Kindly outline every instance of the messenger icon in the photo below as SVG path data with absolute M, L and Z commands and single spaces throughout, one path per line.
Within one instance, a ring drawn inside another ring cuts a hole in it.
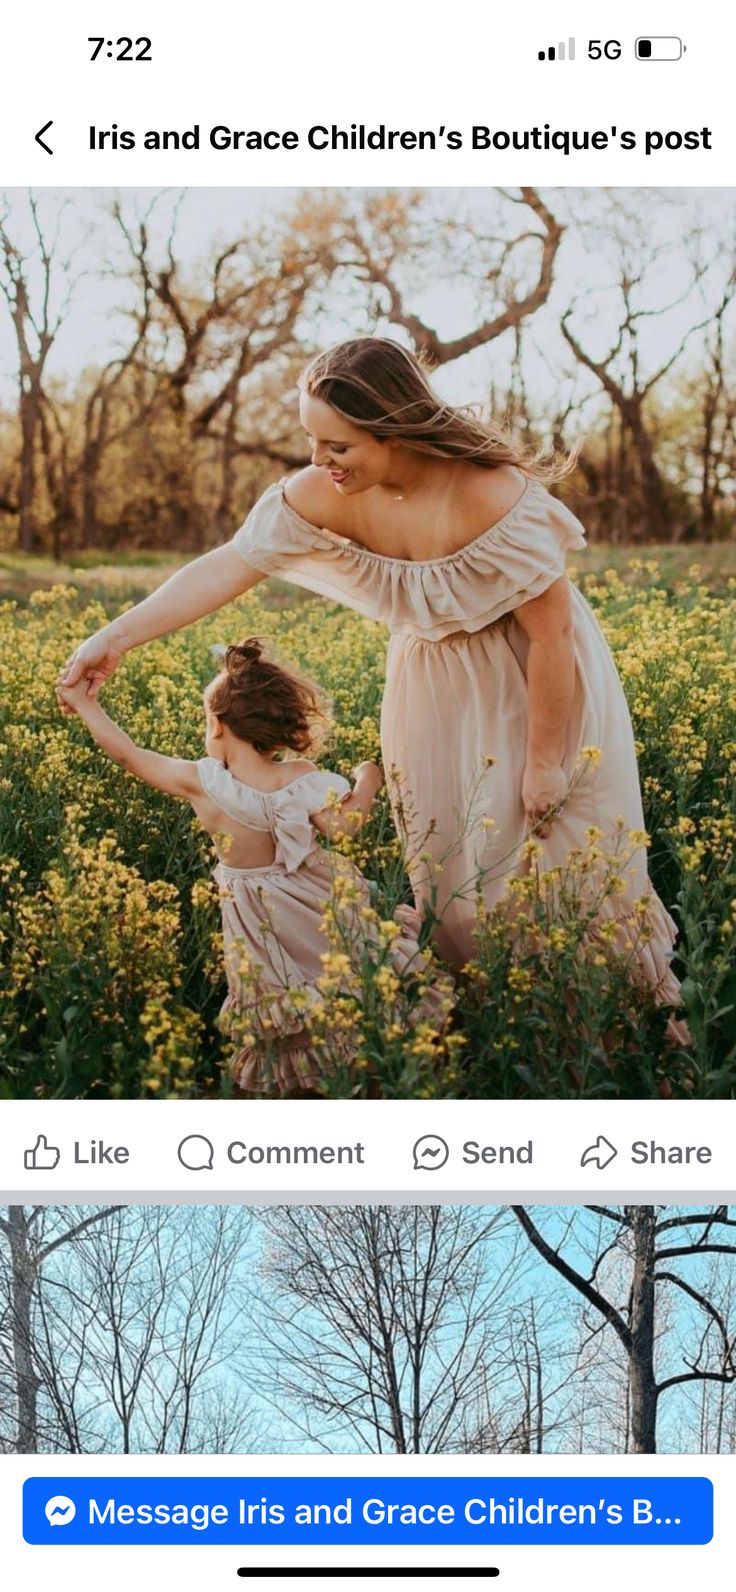
M 55 1495 L 48 1500 L 45 1506 L 45 1514 L 49 1524 L 52 1527 L 69 1525 L 74 1520 L 76 1513 L 76 1507 L 72 1499 L 64 1495 Z
M 419 1138 L 415 1143 L 413 1149 L 413 1166 L 415 1171 L 438 1171 L 447 1163 L 449 1156 L 449 1148 L 447 1143 L 440 1135 L 426 1134 Z

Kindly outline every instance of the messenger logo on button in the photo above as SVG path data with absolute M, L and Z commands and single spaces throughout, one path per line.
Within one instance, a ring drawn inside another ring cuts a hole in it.
M 55 1495 L 46 1502 L 45 1513 L 50 1526 L 65 1526 L 71 1524 L 76 1514 L 76 1507 L 72 1499 L 64 1495 Z

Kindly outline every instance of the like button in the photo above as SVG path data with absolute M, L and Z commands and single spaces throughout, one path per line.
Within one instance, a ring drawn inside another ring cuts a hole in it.
M 24 1165 L 26 1170 L 39 1171 L 52 1171 L 56 1169 L 60 1159 L 60 1149 L 49 1144 L 45 1135 L 39 1134 L 34 1146 L 24 1152 Z

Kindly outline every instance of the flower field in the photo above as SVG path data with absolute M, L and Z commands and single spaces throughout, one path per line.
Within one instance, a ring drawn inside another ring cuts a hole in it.
M 383 792 L 367 826 L 344 847 L 373 882 L 370 955 L 347 941 L 340 887 L 326 917 L 333 949 L 325 959 L 322 1005 L 308 1014 L 314 1051 L 325 1062 L 320 1092 L 335 1096 L 733 1096 L 736 1086 L 736 579 L 711 572 L 707 584 L 697 567 L 664 572 L 654 562 L 619 559 L 616 566 L 579 579 L 616 656 L 634 721 L 654 885 L 681 928 L 675 970 L 682 980 L 693 1047 L 677 1051 L 663 1041 L 666 1013 L 656 1010 L 619 951 L 587 942 L 576 879 L 588 866 L 584 854 L 556 885 L 554 913 L 544 888 L 519 881 L 528 933 L 512 937 L 506 917 L 479 920 L 477 957 L 455 980 L 440 967 L 404 982 L 389 967 L 395 907 L 408 896 L 403 858 Z M 105 759 L 76 720 L 60 716 L 52 688 L 58 669 L 76 642 L 120 608 L 120 596 L 63 585 L 29 591 L 19 579 L 16 598 L 0 597 L 0 1094 L 9 1097 L 187 1097 L 231 1092 L 227 1064 L 231 1043 L 216 1023 L 225 988 L 211 845 L 187 806 L 150 790 Z M 336 727 L 326 764 L 347 774 L 361 758 L 376 757 L 386 635 L 380 628 L 344 610 L 271 586 L 182 633 L 131 654 L 105 693 L 106 707 L 137 741 L 172 755 L 203 755 L 201 690 L 213 672 L 211 647 L 249 633 L 272 636 L 281 655 L 313 674 L 333 697 Z M 268 1004 L 258 1038 L 269 1059 Z M 432 980 L 439 997 L 430 1016 L 423 1003 Z

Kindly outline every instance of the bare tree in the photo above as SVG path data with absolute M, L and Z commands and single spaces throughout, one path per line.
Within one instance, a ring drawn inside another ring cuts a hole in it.
M 517 1350 L 515 1366 L 522 1393 L 522 1413 L 518 1428 L 518 1451 L 541 1454 L 545 1445 L 546 1397 L 543 1357 L 539 1334 L 537 1312 L 532 1300 L 515 1338 Z
M 0 288 L 10 314 L 17 348 L 20 437 L 19 534 L 21 549 L 32 553 L 37 543 L 37 460 L 46 395 L 46 370 L 50 352 L 66 317 L 73 291 L 80 278 L 72 270 L 75 251 L 64 253 L 61 240 L 66 204 L 57 204 L 55 213 L 48 219 L 40 201 L 31 191 L 28 202 L 33 243 L 25 246 L 12 237 L 9 227 L 9 208 L 6 202 L 0 213 Z
M 551 1351 L 548 1341 L 541 1347 L 539 1326 L 539 1307 L 532 1298 L 510 1316 L 504 1331 L 497 1334 L 492 1361 L 488 1368 L 481 1397 L 478 1401 L 478 1425 L 467 1424 L 462 1451 L 470 1453 L 541 1453 L 545 1451 L 547 1432 L 548 1375 Z
M 83 1216 L 74 1216 L 57 1230 L 46 1232 L 46 1207 L 7 1206 L 4 1216 L 0 1217 L 0 1232 L 5 1238 L 8 1250 L 6 1324 L 6 1370 L 10 1371 L 11 1394 L 16 1412 L 13 1450 L 20 1453 L 34 1453 L 38 1446 L 38 1396 L 40 1381 L 34 1350 L 34 1313 L 43 1268 L 59 1250 L 78 1245 L 91 1228 L 110 1219 L 116 1207 L 108 1207 Z
M 685 330 L 667 334 L 663 328 L 668 317 L 686 303 L 695 302 L 711 261 L 706 256 L 698 226 L 693 225 L 689 239 L 678 237 L 676 247 L 677 268 L 670 291 L 663 289 L 663 265 L 673 249 L 673 242 L 664 242 L 653 227 L 649 206 L 644 210 L 631 200 L 614 199 L 607 220 L 600 224 L 596 242 L 602 237 L 616 253 L 614 296 L 618 303 L 618 330 L 606 351 L 595 351 L 600 289 L 594 285 L 572 297 L 560 318 L 561 333 L 577 361 L 594 376 L 609 400 L 619 424 L 620 474 L 625 474 L 627 449 L 631 450 L 638 474 L 643 510 L 642 536 L 646 540 L 668 540 L 671 530 L 671 512 L 667 483 L 658 458 L 652 406 L 658 389 L 677 364 L 694 334 L 710 324 L 714 314 L 704 309 L 699 318 L 694 310 Z M 644 348 L 652 322 L 661 323 L 656 358 Z M 631 491 L 623 490 L 619 507 L 630 527 L 632 512 Z
M 667 1391 L 690 1383 L 713 1382 L 724 1384 L 736 1381 L 736 1334 L 717 1299 L 698 1280 L 692 1282 L 671 1267 L 712 1254 L 736 1255 L 736 1220 L 729 1215 L 729 1207 L 720 1206 L 708 1211 L 660 1215 L 654 1206 L 585 1207 L 599 1215 L 609 1230 L 609 1240 L 600 1244 L 588 1276 L 564 1254 L 562 1244 L 549 1241 L 524 1206 L 513 1206 L 514 1214 L 535 1250 L 595 1310 L 620 1341 L 627 1358 L 631 1426 L 629 1452 L 656 1453 L 657 1424 L 660 1402 Z M 658 1313 L 662 1292 L 674 1288 L 688 1300 L 693 1314 L 688 1350 L 682 1350 L 682 1368 L 660 1377 L 657 1370 Z M 617 1301 L 599 1282 L 604 1260 L 616 1249 L 628 1257 L 628 1298 Z M 570 1237 L 577 1236 L 573 1219 Z
M 258 1386 L 300 1432 L 327 1452 L 336 1435 L 376 1452 L 431 1453 L 462 1446 L 468 1425 L 478 1425 L 478 1402 L 491 1374 L 497 1329 L 510 1312 L 504 1296 L 517 1270 L 515 1246 L 508 1243 L 508 1218 L 503 1211 L 486 1212 L 460 1207 L 278 1207 L 261 1214 L 268 1250 L 262 1268 L 266 1294 L 255 1309 L 259 1346 Z
M 48 1207 L 8 1207 L 0 1227 L 8 1245 L 0 1282 L 5 1299 L 0 1310 L 0 1373 L 17 1409 L 13 1430 L 2 1433 L 6 1448 L 16 1452 L 229 1452 L 252 1446 L 256 1438 L 251 1411 L 236 1389 L 226 1382 L 226 1369 L 240 1342 L 241 1301 L 236 1272 L 248 1231 L 248 1213 L 228 1207 L 189 1209 L 121 1206 L 69 1211 Z
M 119 1209 L 96 1241 L 87 1242 L 72 1266 L 43 1277 L 35 1331 L 35 1356 L 43 1392 L 69 1452 L 112 1449 L 123 1452 L 188 1452 L 214 1442 L 247 1440 L 248 1411 L 232 1392 L 228 1401 L 229 1424 L 223 1420 L 224 1400 L 215 1373 L 227 1363 L 240 1339 L 235 1330 L 242 1310 L 234 1269 L 247 1236 L 248 1213 L 225 1206 L 190 1210 L 155 1207 Z M 216 1426 L 207 1438 L 209 1412 Z
M 731 471 L 734 456 L 725 458 L 729 443 L 733 444 L 733 428 L 736 421 L 736 398 L 728 390 L 724 323 L 736 290 L 736 270 L 729 279 L 714 317 L 708 340 L 706 363 L 702 378 L 702 453 L 701 476 L 701 514 L 700 533 L 705 538 L 712 536 L 715 524 L 716 508 L 725 465 L 727 473 Z
M 149 225 L 156 206 L 156 195 L 133 224 L 127 221 L 119 199 L 112 205 L 112 216 L 126 244 L 130 257 L 138 262 L 132 298 L 126 317 L 130 331 L 120 351 L 93 374 L 84 405 L 83 442 L 79 466 L 82 490 L 81 541 L 85 548 L 97 541 L 99 521 L 98 503 L 103 465 L 109 449 L 135 430 L 146 425 L 156 400 L 156 387 L 148 380 L 144 354 L 152 318 L 153 288 L 145 265 L 149 243 Z M 135 379 L 131 391 L 126 390 L 132 375 Z
M 538 1454 L 550 1452 L 620 1451 L 621 1445 L 611 1436 L 620 1412 L 616 1401 L 612 1401 L 608 1366 L 603 1367 L 601 1381 L 605 1378 L 605 1396 L 592 1386 L 600 1358 L 600 1328 L 591 1329 L 585 1322 L 578 1338 L 573 1318 L 568 1323 L 558 1294 L 542 1297 L 538 1289 L 535 1295 L 518 1303 L 496 1337 L 490 1377 L 479 1402 L 480 1422 L 476 1428 L 469 1427 L 464 1444 L 464 1452 Z M 606 1441 L 591 1444 L 590 1427 L 601 1416 L 605 1424 Z
M 297 345 L 297 325 L 308 295 L 325 268 L 318 242 L 307 227 L 297 227 L 294 219 L 253 226 L 216 250 L 209 266 L 188 279 L 177 256 L 178 205 L 174 207 L 163 256 L 160 260 L 150 238 L 149 214 L 135 226 L 128 224 L 118 203 L 113 214 L 127 247 L 131 269 L 143 303 L 156 309 L 156 331 L 165 338 L 166 356 L 162 362 L 159 341 L 151 351 L 160 393 L 181 440 L 167 487 L 177 526 L 185 534 L 201 540 L 203 527 L 195 489 L 194 463 L 203 440 L 216 441 L 220 457 L 219 519 L 230 522 L 234 484 L 233 461 L 242 449 L 239 426 L 242 389 L 250 377 L 293 353 Z M 264 442 L 259 451 L 268 455 L 268 445 Z
M 443 219 L 432 226 L 424 216 L 416 223 L 421 204 L 419 195 L 377 194 L 368 199 L 355 215 L 345 215 L 337 231 L 332 259 L 334 268 L 351 272 L 374 291 L 376 310 L 392 324 L 408 333 L 416 350 L 429 356 L 434 364 L 443 365 L 473 352 L 508 332 L 516 333 L 546 303 L 553 285 L 554 269 L 564 229 L 536 188 L 522 186 L 518 194 L 489 190 L 489 224 Z M 474 261 L 482 262 L 479 273 L 480 317 L 477 323 L 458 336 L 444 338 L 412 305 L 414 294 L 403 285 L 408 261 L 426 271 L 430 256 L 434 275 L 438 269 L 438 250 L 450 243 L 452 276 L 465 271 L 467 254 L 472 247 Z M 518 208 L 524 219 L 510 230 L 502 227 L 493 208 L 500 198 Z

